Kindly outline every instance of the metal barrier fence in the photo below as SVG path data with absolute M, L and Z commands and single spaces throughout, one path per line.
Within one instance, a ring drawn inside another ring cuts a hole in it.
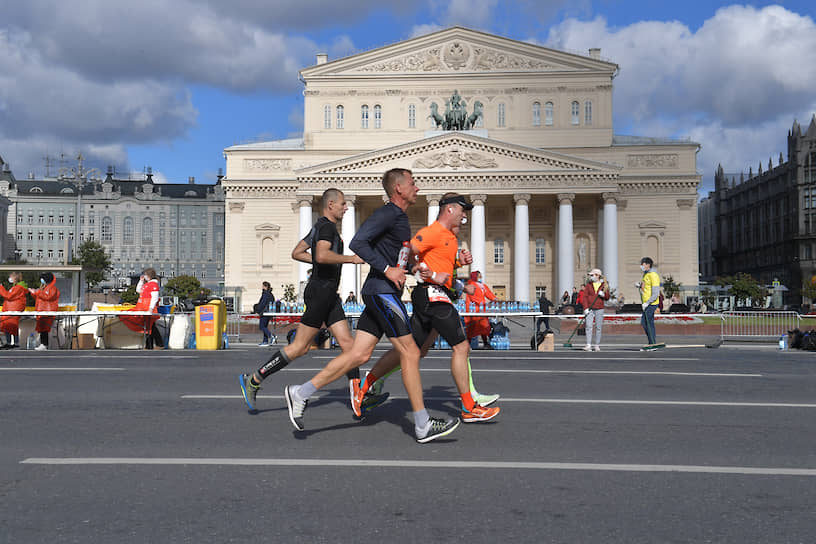
M 750 339 L 775 339 L 791 330 L 799 328 L 801 317 L 797 312 L 787 311 L 727 311 L 721 313 L 721 340 Z
M 230 342 L 241 342 L 241 315 L 237 312 L 228 312 L 226 315 L 226 333 Z

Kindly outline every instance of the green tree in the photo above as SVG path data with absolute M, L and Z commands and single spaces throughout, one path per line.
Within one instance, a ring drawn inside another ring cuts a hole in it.
M 663 276 L 662 286 L 666 297 L 670 298 L 676 294 L 679 294 L 682 284 L 674 281 L 673 277 L 669 275 Z
M 129 304 L 134 304 L 138 301 L 139 295 L 136 291 L 136 285 L 130 285 L 121 295 L 122 302 Z
M 180 275 L 168 280 L 163 286 L 163 293 L 169 296 L 175 296 L 181 299 L 193 299 L 197 298 L 201 289 L 201 285 L 198 279 L 193 276 L 187 275 Z M 203 294 L 208 295 L 212 292 L 206 287 Z
M 701 296 L 702 300 L 706 305 L 710 309 L 714 309 L 716 302 L 717 297 L 715 291 L 707 287 L 701 291 Z
M 294 284 L 290 283 L 284 286 L 284 291 L 283 300 L 286 302 L 293 302 L 297 301 L 295 288 Z
M 81 265 L 85 274 L 85 280 L 88 287 L 91 288 L 95 287 L 107 278 L 107 274 L 112 268 L 110 257 L 105 249 L 100 243 L 93 240 L 88 240 L 79 245 L 77 256 L 72 260 L 72 264 Z
M 816 297 L 816 284 L 807 280 L 803 282 L 801 290 L 801 295 L 806 298 L 812 303 Z
M 718 278 L 715 283 L 719 285 L 728 287 L 728 293 L 735 298 L 736 306 L 743 306 L 746 301 L 755 301 L 757 302 L 764 301 L 767 294 L 767 288 L 759 284 L 750 274 L 739 272 L 735 275 Z

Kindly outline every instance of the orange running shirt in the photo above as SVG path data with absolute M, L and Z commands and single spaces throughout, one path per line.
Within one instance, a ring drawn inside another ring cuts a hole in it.
M 458 241 L 455 235 L 437 221 L 419 230 L 411 241 L 414 249 L 418 254 L 418 262 L 423 262 L 433 271 L 437 273 L 448 273 L 449 277 L 443 286 L 450 288 L 452 284 L 458 249 Z

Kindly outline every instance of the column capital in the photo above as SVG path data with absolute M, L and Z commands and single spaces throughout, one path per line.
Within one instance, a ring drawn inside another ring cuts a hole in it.
M 527 193 L 513 193 L 513 199 L 516 204 L 520 204 L 527 205 L 531 199 L 531 194 Z
M 484 205 L 487 199 L 487 195 L 485 194 L 471 194 L 470 197 L 470 202 L 474 205 Z
M 313 195 L 298 195 L 295 197 L 298 208 L 299 207 L 311 206 L 313 201 Z
M 382 197 L 383 204 L 387 204 L 390 200 L 390 198 L 387 194 L 383 194 Z
M 357 195 L 350 194 L 346 194 L 344 193 L 345 200 L 348 206 L 350 207 L 354 206 L 358 197 Z
M 576 196 L 575 193 L 557 193 L 557 202 L 559 205 L 563 203 L 567 203 L 571 205 L 573 204 Z
M 228 203 L 230 213 L 239 213 L 243 211 L 245 207 L 245 202 L 239 201 L 232 201 Z
M 611 192 L 605 192 L 601 194 L 604 204 L 617 204 L 620 194 Z
M 429 194 L 425 195 L 426 200 L 429 206 L 438 206 L 440 201 L 442 197 L 442 194 Z

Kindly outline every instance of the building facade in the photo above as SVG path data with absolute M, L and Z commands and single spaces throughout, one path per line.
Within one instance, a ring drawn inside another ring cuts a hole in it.
M 749 273 L 762 284 L 771 285 L 776 281 L 789 288 L 783 298 L 785 304 L 798 304 L 801 300 L 800 291 L 803 281 L 816 281 L 816 115 L 814 115 L 807 130 L 804 134 L 799 123 L 795 121 L 788 135 L 787 157 L 779 156 L 776 167 L 770 158 L 764 170 L 761 161 L 755 174 L 751 168 L 747 175 L 725 173 L 721 165 L 715 174 L 715 189 L 700 204 L 700 259 L 703 278 L 712 282 L 717 276 L 733 275 L 739 272 Z
M 215 289 L 224 283 L 224 193 L 220 183 L 212 185 L 154 183 L 149 172 L 142 180 L 116 179 L 110 170 L 105 178 L 73 177 L 16 180 L 11 175 L 6 179 L 0 179 L 0 195 L 6 196 L 11 202 L 7 232 L 12 245 L 5 255 L 6 259 L 23 259 L 32 264 L 62 264 L 71 260 L 76 241 L 96 240 L 109 252 L 113 268 L 108 279 L 102 286 L 117 287 L 129 286 L 131 278 L 148 267 L 154 267 L 161 277 L 168 278 L 180 275 L 194 275 L 204 285 Z
M 330 186 L 343 190 L 350 205 L 340 230 L 347 245 L 359 224 L 384 202 L 381 174 L 392 167 L 412 168 L 421 196 L 408 213 L 414 231 L 435 219 L 441 194 L 451 190 L 465 194 L 476 204 L 460 234 L 460 243 L 472 251 L 475 263 L 460 274 L 479 269 L 493 290 L 508 300 L 532 301 L 545 287 L 551 300 L 582 282 L 590 268 L 601 267 L 611 284 L 628 299 L 634 298 L 640 258 L 649 254 L 663 271 L 688 284 L 697 282 L 696 192 L 700 177 L 696 172 L 696 142 L 614 135 L 612 123 L 612 84 L 619 66 L 601 59 L 597 48 L 581 56 L 456 27 L 331 62 L 317 54 L 317 64 L 300 72 L 304 87 L 304 125 L 302 138 L 233 146 L 226 149 L 226 285 L 251 287 L 265 279 L 276 287 L 304 282 L 308 266 L 293 262 L 288 256 L 300 237 L 305 236 L 319 212 L 319 196 Z M 357 292 L 368 266 L 344 265 L 341 293 Z

